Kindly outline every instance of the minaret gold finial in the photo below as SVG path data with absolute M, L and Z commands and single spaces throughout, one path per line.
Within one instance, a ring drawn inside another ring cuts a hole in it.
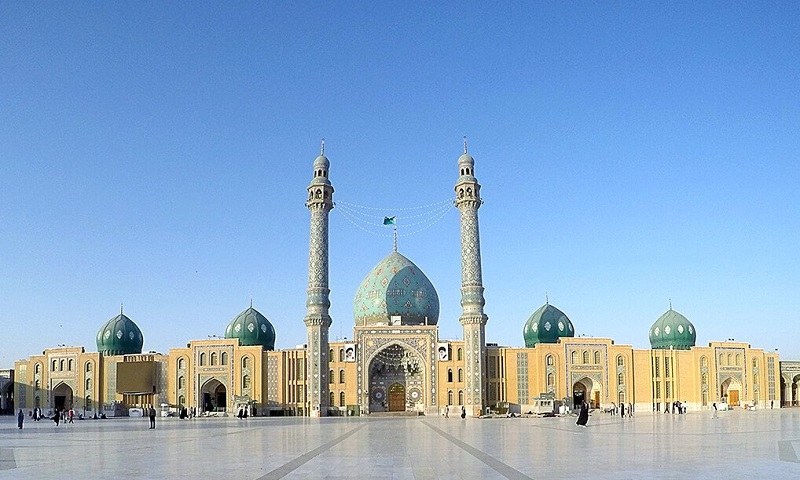
M 253 308 L 253 298 L 251 295 L 250 302 L 250 308 Z
M 467 138 L 466 136 L 467 135 L 463 136 L 463 146 L 464 150 L 463 153 L 466 154 L 468 153 L 467 144 Z
M 320 156 L 324 156 L 325 146 L 325 139 L 323 138 L 321 139 Z
M 549 296 L 547 292 L 546 293 L 546 305 L 549 305 Z
M 397 253 L 398 247 L 398 239 L 397 228 L 396 223 L 393 227 L 393 251 Z
M 669 300 L 669 310 L 673 310 L 672 309 L 671 297 Z
M 123 315 L 123 304 L 121 301 L 120 311 L 120 315 Z

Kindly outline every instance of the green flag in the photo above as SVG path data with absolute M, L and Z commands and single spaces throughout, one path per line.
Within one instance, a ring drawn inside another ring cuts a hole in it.
M 395 220 L 395 216 L 391 216 L 393 217 L 384 217 L 383 224 L 384 225 L 394 225 L 396 224 Z

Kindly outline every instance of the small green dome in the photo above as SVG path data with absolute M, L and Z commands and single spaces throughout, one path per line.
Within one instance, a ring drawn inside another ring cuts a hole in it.
M 103 355 L 114 355 L 139 354 L 142 352 L 143 340 L 142 332 L 134 322 L 124 314 L 120 313 L 119 315 L 111 319 L 102 326 L 99 330 L 96 337 L 97 351 Z
M 439 298 L 434 286 L 422 271 L 411 261 L 397 252 L 393 252 L 381 261 L 363 280 L 357 290 L 354 301 L 355 325 L 387 325 L 392 323 L 392 317 L 400 317 L 400 325 L 437 325 L 439 313 Z
M 238 338 L 242 346 L 260 345 L 266 350 L 274 350 L 276 336 L 274 328 L 267 318 L 251 306 L 234 318 L 228 325 L 225 331 L 225 338 Z
M 557 343 L 559 337 L 574 337 L 574 328 L 572 322 L 561 310 L 547 303 L 532 314 L 526 322 L 523 328 L 523 335 L 526 347 L 532 347 L 538 343 Z
M 671 348 L 681 350 L 688 350 L 696 344 L 696 332 L 694 326 L 686 317 L 671 308 L 657 319 L 650 329 L 649 338 L 652 349 L 667 349 Z

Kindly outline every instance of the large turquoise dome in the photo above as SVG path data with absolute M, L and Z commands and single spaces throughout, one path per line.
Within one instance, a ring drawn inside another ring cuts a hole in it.
M 669 349 L 688 350 L 695 346 L 696 340 L 696 332 L 694 326 L 686 317 L 670 308 L 669 310 L 659 317 L 651 327 L 649 337 L 652 349 Z
M 552 305 L 546 303 L 532 314 L 526 322 L 523 328 L 523 335 L 526 347 L 532 347 L 538 343 L 557 343 L 559 337 L 574 337 L 574 328 L 572 323 L 568 317 L 561 311 Z
M 397 252 L 393 252 L 385 258 L 367 275 L 358 288 L 354 300 L 355 325 L 437 325 L 439 312 L 439 298 L 434 286 L 422 271 L 411 261 Z
M 238 338 L 241 346 L 247 346 L 260 345 L 266 350 L 274 350 L 276 336 L 274 328 L 267 318 L 251 306 L 234 318 L 228 325 L 225 331 L 225 338 Z
M 99 330 L 96 337 L 97 351 L 103 355 L 114 355 L 137 354 L 142 353 L 143 337 L 141 330 L 129 317 L 121 313 L 119 315 L 106 322 Z

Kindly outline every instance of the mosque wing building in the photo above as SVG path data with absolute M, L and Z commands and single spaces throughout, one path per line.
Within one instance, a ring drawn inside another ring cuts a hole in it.
M 563 412 L 587 401 L 594 409 L 626 404 L 638 413 L 665 412 L 679 401 L 691 410 L 708 410 L 716 406 L 764 408 L 798 404 L 799 362 L 780 362 L 777 352 L 754 348 L 745 342 L 726 341 L 697 346 L 695 324 L 671 307 L 641 334 L 649 337 L 650 349 L 637 349 L 608 338 L 579 336 L 580 324 L 592 319 L 580 319 L 576 324 L 560 309 L 548 301 L 526 319 L 520 318 L 522 348 L 486 343 L 486 328 L 492 326 L 485 311 L 478 212 L 483 200 L 475 172 L 475 161 L 466 148 L 456 161 L 453 203 L 460 218 L 461 296 L 462 339 L 439 338 L 439 323 L 456 319 L 439 319 L 440 305 L 435 283 L 418 265 L 394 249 L 368 272 L 354 294 L 352 319 L 335 319 L 353 326 L 352 340 L 329 340 L 330 314 L 328 256 L 329 216 L 334 207 L 330 165 L 323 148 L 312 164 L 312 179 L 305 192 L 310 221 L 305 345 L 276 350 L 276 330 L 271 321 L 251 305 L 226 323 L 222 337 L 192 340 L 165 353 L 143 352 L 145 336 L 137 324 L 122 312 L 101 325 L 96 336 L 96 353 L 81 347 L 54 347 L 16 362 L 2 384 L 3 406 L 47 413 L 70 408 L 85 416 L 135 415 L 150 404 L 180 414 L 218 416 L 243 414 L 260 416 L 389 415 L 437 415 L 461 412 L 474 417 L 490 412 L 535 413 Z

